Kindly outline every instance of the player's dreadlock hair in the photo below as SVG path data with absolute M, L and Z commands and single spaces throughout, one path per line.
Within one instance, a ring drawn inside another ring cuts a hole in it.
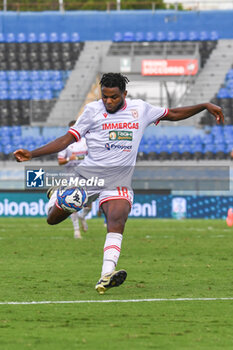
M 118 87 L 122 93 L 123 92 L 126 90 L 126 85 L 129 81 L 129 79 L 125 76 L 124 76 L 120 73 L 106 73 L 105 75 L 104 73 L 100 81 L 101 88 L 102 87 L 110 87 L 108 88 L 114 87 Z

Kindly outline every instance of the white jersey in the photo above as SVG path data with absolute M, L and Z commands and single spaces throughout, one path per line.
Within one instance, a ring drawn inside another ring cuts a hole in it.
M 123 107 L 115 113 L 111 114 L 107 112 L 102 100 L 97 101 L 87 104 L 85 110 L 75 124 L 67 131 L 72 134 L 78 142 L 84 135 L 87 141 L 88 153 L 81 166 L 99 166 L 104 167 L 115 166 L 134 166 L 136 162 L 137 153 L 139 145 L 145 129 L 149 124 L 153 123 L 157 124 L 161 118 L 167 115 L 169 109 L 153 106 L 139 99 L 135 100 L 126 99 Z
M 72 154 L 75 154 L 76 158 L 75 160 L 71 160 L 67 163 L 64 165 L 70 166 L 70 165 L 74 166 L 80 164 L 80 162 L 84 159 L 88 152 L 87 147 L 86 141 L 84 137 L 79 140 L 79 141 L 69 145 L 66 149 L 63 150 L 58 153 L 58 160 L 61 159 L 66 158 L 64 159 L 70 158 Z

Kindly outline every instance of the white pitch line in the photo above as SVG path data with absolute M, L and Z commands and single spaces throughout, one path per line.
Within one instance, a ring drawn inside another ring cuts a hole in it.
M 115 300 L 85 300 L 63 301 L 42 301 L 20 302 L 15 301 L 9 302 L 0 302 L 0 305 L 30 305 L 51 304 L 74 304 L 93 303 L 127 303 L 148 302 L 163 302 L 167 301 L 167 302 L 171 301 L 175 302 L 180 301 L 229 301 L 233 300 L 233 297 L 224 297 L 220 298 L 216 297 L 217 298 L 165 298 L 137 299 Z

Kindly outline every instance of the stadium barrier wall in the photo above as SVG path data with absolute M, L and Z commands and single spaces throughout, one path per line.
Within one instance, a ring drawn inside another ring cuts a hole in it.
M 70 11 L 61 13 L 57 11 L 33 12 L 0 12 L 0 30 L 3 34 L 12 33 L 16 35 L 22 32 L 26 34 L 33 32 L 37 35 L 42 32 L 49 34 L 56 31 L 59 35 L 64 32 L 70 34 L 73 32 L 78 32 L 80 36 L 80 41 L 95 40 L 113 40 L 115 32 L 125 33 L 126 32 L 150 32 L 154 33 L 163 31 L 166 34 L 173 31 L 177 33 L 182 31 L 189 32 L 199 31 L 197 32 L 207 31 L 205 32 L 217 31 L 219 38 L 226 39 L 233 38 L 232 24 L 233 10 L 229 10 L 189 11 L 161 10 L 155 11 L 145 10 L 123 11 Z
M 178 219 L 185 218 L 226 219 L 228 209 L 233 206 L 233 196 L 194 196 L 190 195 L 186 196 L 162 195 L 152 194 L 135 194 L 135 200 L 130 215 L 133 218 L 174 218 Z M 0 217 L 45 217 L 47 213 L 47 205 L 48 201 L 45 193 L 37 192 L 9 192 L 0 192 Z M 92 207 L 92 211 L 88 218 L 97 217 L 98 203 L 94 202 Z

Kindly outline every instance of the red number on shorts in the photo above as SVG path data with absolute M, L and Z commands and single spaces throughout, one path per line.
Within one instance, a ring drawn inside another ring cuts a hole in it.
M 118 192 L 119 196 L 127 197 L 128 199 L 129 196 L 127 187 L 117 187 Z

